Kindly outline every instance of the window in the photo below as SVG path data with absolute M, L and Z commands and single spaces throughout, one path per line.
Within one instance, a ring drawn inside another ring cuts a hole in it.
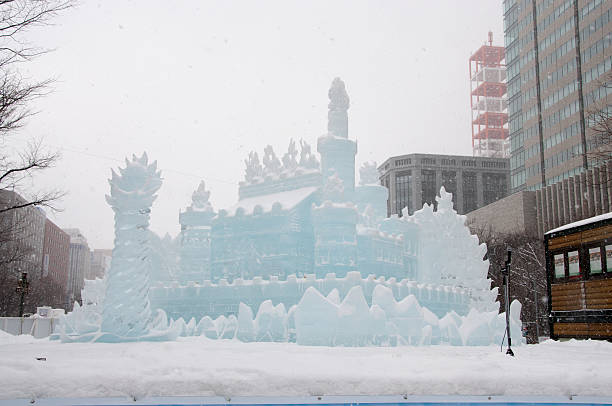
M 452 193 L 452 199 L 454 206 L 456 206 L 457 184 L 456 175 L 456 171 L 442 171 L 442 183 L 447 193 Z
M 395 212 L 400 216 L 402 216 L 402 210 L 407 207 L 410 215 L 412 213 L 411 200 L 411 187 L 412 183 L 411 180 L 412 178 L 411 171 L 397 173 L 395 178 L 396 198 L 396 203 Z
M 422 164 L 425 165 L 435 165 L 436 163 L 436 159 L 434 158 L 422 158 L 421 161 Z
M 437 208 L 437 203 L 435 199 L 437 193 L 436 182 L 436 175 L 435 171 L 427 170 L 421 170 L 421 188 L 422 200 L 421 205 L 426 203 L 430 204 L 434 204 L 434 208 Z
M 477 192 L 476 188 L 477 182 L 477 178 L 476 173 L 472 172 L 463 172 L 463 209 L 464 213 L 469 213 L 477 208 Z
M 556 279 L 564 278 L 565 276 L 565 267 L 564 254 L 558 254 L 554 255 L 554 275 Z
M 487 205 L 500 199 L 506 196 L 507 192 L 506 175 L 503 174 L 485 173 L 483 175 L 483 188 L 484 204 Z
M 601 247 L 597 247 L 593 248 L 589 248 L 589 254 L 590 274 L 592 275 L 601 274 L 603 271 L 602 259 L 601 251 Z
M 580 275 L 579 257 L 579 253 L 578 249 L 573 251 L 569 251 L 568 254 L 568 273 L 569 277 L 575 277 Z

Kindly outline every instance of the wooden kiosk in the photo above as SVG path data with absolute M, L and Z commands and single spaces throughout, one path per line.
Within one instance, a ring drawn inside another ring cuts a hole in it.
M 545 234 L 546 261 L 549 299 L 548 304 L 551 338 L 587 338 L 612 340 L 612 212 L 562 226 L 550 231 Z

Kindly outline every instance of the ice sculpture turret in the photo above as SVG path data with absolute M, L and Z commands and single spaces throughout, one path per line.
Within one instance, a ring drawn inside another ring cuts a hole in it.
M 344 187 L 340 178 L 335 174 L 329 177 L 323 189 L 323 202 L 320 206 L 313 205 L 312 214 L 313 227 L 315 240 L 315 272 L 318 277 L 323 277 L 329 273 L 334 273 L 338 277 L 343 277 L 349 272 L 356 270 L 357 260 L 357 241 L 356 226 L 358 214 L 354 205 L 344 200 Z
M 344 82 L 339 78 L 335 78 L 328 92 L 330 102 L 328 106 L 328 133 L 343 138 L 348 138 L 348 118 L 347 111 L 350 106 L 350 100 L 345 88 Z
M 383 220 L 387 215 L 387 209 L 388 189 L 379 184 L 376 162 L 365 162 L 360 169 L 360 184 L 355 189 L 354 201 L 362 217 L 367 214 L 369 221 L 373 223 L 377 223 Z
M 357 146 L 356 142 L 348 139 L 348 117 L 347 113 L 349 106 L 349 98 L 345 88 L 344 82 L 339 78 L 335 78 L 329 90 L 328 133 L 318 138 L 317 149 L 321 156 L 321 162 L 323 177 L 325 179 L 335 174 L 341 179 L 344 185 L 345 193 L 346 198 L 350 200 L 354 191 L 355 185 L 355 156 L 357 152 Z
M 200 283 L 210 278 L 211 230 L 212 219 L 216 215 L 210 202 L 209 203 L 210 192 L 206 190 L 205 182 L 203 180 L 199 185 L 198 189 L 192 194 L 192 204 L 184 211 L 179 214 L 179 221 L 181 225 L 180 242 L 180 271 L 177 279 L 182 283 L 186 283 L 192 281 Z

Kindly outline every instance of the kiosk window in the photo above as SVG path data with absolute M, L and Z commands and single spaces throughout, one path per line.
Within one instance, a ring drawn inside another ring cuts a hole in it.
M 557 254 L 555 255 L 554 256 L 554 272 L 555 278 L 564 278 L 565 276 L 565 272 L 564 255 L 562 254 Z
M 590 268 L 590 274 L 601 274 L 603 270 L 602 263 L 601 247 L 589 248 Z
M 605 249 L 606 253 L 607 272 L 612 272 L 612 245 L 606 245 Z
M 570 277 L 574 276 L 578 276 L 580 274 L 579 259 L 579 253 L 576 249 L 576 251 L 569 251 L 568 253 L 569 275 Z

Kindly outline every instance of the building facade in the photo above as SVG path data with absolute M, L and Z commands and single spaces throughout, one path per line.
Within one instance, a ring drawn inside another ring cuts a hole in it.
M 490 233 L 506 235 L 511 234 L 515 234 L 526 235 L 532 237 L 538 237 L 538 225 L 537 221 L 538 217 L 536 201 L 536 192 L 530 191 L 521 191 L 508 196 L 488 205 L 475 210 L 467 214 L 466 223 L 472 232 L 480 236 L 486 236 Z
M 586 171 L 589 165 L 585 153 L 588 149 L 590 134 L 588 119 L 590 112 L 608 106 L 609 87 L 602 86 L 602 80 L 612 71 L 612 55 L 608 49 L 612 41 L 612 0 L 504 0 L 504 14 L 510 147 L 511 185 L 512 191 L 527 190 L 537 190 Z
M 54 298 L 54 303 L 49 303 L 57 307 L 64 303 L 64 294 L 68 284 L 68 279 L 70 255 L 70 236 L 47 218 L 45 222 L 44 235 L 43 252 L 41 270 L 41 276 L 57 287 L 59 298 Z M 52 289 L 55 297 L 56 289 Z
M 84 285 L 85 275 L 89 274 L 91 263 L 91 253 L 86 239 L 81 233 L 79 229 L 63 229 L 70 237 L 70 254 L 68 280 L 66 294 L 66 300 L 70 305 L 76 301 L 80 301 L 81 295 L 81 291 Z
M 492 231 L 504 234 L 523 234 L 535 237 L 543 238 L 546 232 L 559 227 L 595 216 L 603 215 L 612 211 L 612 160 L 604 164 L 558 182 L 536 191 L 520 191 L 484 207 L 471 212 L 467 216 L 467 223 L 473 232 Z M 503 212 L 503 216 L 498 215 Z
M 436 204 L 435 197 L 442 186 L 453 195 L 454 208 L 459 214 L 464 214 L 498 200 L 506 196 L 509 190 L 509 160 L 505 158 L 491 158 L 464 156 L 423 154 L 410 154 L 388 158 L 379 168 L 380 183 L 390 191 L 387 203 L 387 216 L 396 214 L 401 216 L 404 208 L 411 214 L 422 208 L 423 204 Z
M 85 275 L 85 279 L 90 279 L 103 278 L 106 273 L 110 267 L 112 256 L 112 249 L 94 249 L 91 253 L 91 263 L 90 268 L 88 274 Z
M 41 266 L 43 259 L 43 247 L 46 215 L 40 208 L 33 206 L 27 206 L 10 210 L 0 216 L 0 254 L 3 258 L 3 262 L 8 264 L 13 272 L 27 272 L 32 277 L 40 278 L 41 274 Z M 0 190 L 0 207 L 5 208 L 14 207 L 26 204 L 26 200 L 16 192 L 7 190 Z

